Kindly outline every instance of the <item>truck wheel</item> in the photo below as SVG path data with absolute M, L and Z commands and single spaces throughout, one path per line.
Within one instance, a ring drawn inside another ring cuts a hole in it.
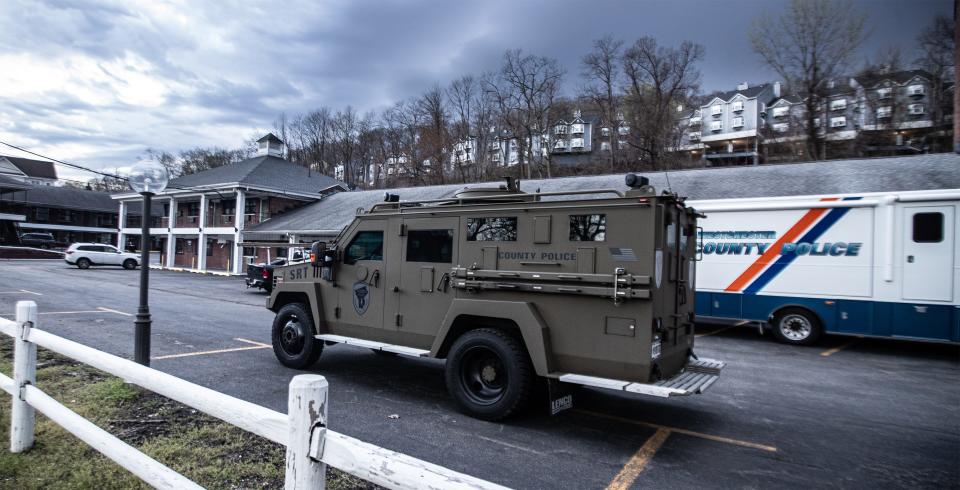
M 822 333 L 822 325 L 818 317 L 808 310 L 801 308 L 786 308 L 777 313 L 772 323 L 773 333 L 777 340 L 784 343 L 796 345 L 812 345 L 818 340 Z
M 123 262 L 123 268 L 128 270 L 132 270 L 137 268 L 137 264 L 136 260 L 132 259 L 128 259 Z
M 322 353 L 323 343 L 315 339 L 312 319 L 305 306 L 298 303 L 291 303 L 282 307 L 276 316 L 272 328 L 272 343 L 274 352 L 279 361 L 285 366 L 296 369 L 305 369 L 314 364 Z
M 494 329 L 478 329 L 467 332 L 457 339 L 451 348 L 445 368 L 445 375 L 448 391 L 462 411 L 474 417 L 486 420 L 497 420 L 505 418 L 524 408 L 529 400 L 534 383 L 533 368 L 525 349 L 519 341 L 505 332 Z
M 87 269 L 89 268 L 91 264 L 90 260 L 85 258 L 82 258 L 77 260 L 76 264 L 78 268 L 83 269 Z

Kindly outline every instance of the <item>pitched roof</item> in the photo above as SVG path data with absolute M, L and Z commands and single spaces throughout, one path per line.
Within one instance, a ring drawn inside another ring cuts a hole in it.
M 877 74 L 873 74 L 865 76 L 859 76 L 855 77 L 858 83 L 869 89 L 886 80 L 890 80 L 901 85 L 906 83 L 915 77 L 919 76 L 932 81 L 933 76 L 925 70 L 918 70 L 907 70 L 889 73 Z
M 14 178 L 4 175 L 0 175 L 0 192 L 3 192 L 14 189 L 22 189 L 29 188 L 30 184 L 26 184 Z
M 118 204 L 110 198 L 110 193 L 67 187 L 36 185 L 23 190 L 3 193 L 2 197 L 3 201 L 23 203 L 30 205 L 58 208 L 91 211 L 118 213 Z
M 286 191 L 315 194 L 337 187 L 347 190 L 348 186 L 343 182 L 317 172 L 311 172 L 304 167 L 274 156 L 259 156 L 239 162 L 184 176 L 171 180 L 168 189 L 199 187 L 207 187 L 232 184 L 248 185 Z
M 866 159 L 837 160 L 790 164 L 694 169 L 668 172 L 673 192 L 694 200 L 787 196 L 960 188 L 960 156 L 953 154 L 931 154 L 927 155 Z M 303 207 L 282 214 L 249 229 L 253 232 L 271 232 L 340 230 L 351 222 L 357 208 L 367 208 L 383 200 L 384 190 L 373 190 L 336 193 Z M 522 189 L 530 193 L 539 188 L 543 192 L 592 189 L 600 188 L 626 190 L 622 174 L 613 174 L 524 181 L 520 183 Z M 391 193 L 398 194 L 404 202 L 452 197 L 464 184 L 390 189 Z M 644 173 L 658 190 L 667 188 L 664 172 Z
M 24 173 L 27 177 L 44 178 L 56 180 L 58 177 L 53 162 L 30 159 L 18 157 L 6 156 L 0 156 L 0 158 L 5 158 Z
M 772 106 L 777 104 L 783 101 L 790 104 L 797 104 L 803 102 L 803 98 L 798 95 L 793 94 L 789 94 L 779 98 L 775 99 L 768 104 L 768 106 Z
M 258 144 L 260 142 L 267 141 L 280 143 L 284 142 L 281 140 L 276 136 L 272 133 L 268 133 L 268 134 L 264 136 L 257 140 Z
M 757 96 L 765 90 L 770 84 L 761 84 L 754 86 L 750 86 L 746 89 L 742 90 L 735 90 L 727 91 L 708 98 L 704 103 L 704 105 L 708 104 L 716 98 L 719 98 L 725 102 L 729 101 L 738 94 L 740 94 L 748 98 L 752 98 Z

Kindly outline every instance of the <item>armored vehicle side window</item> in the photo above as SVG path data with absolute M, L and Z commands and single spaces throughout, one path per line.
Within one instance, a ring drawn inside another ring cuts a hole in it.
M 382 260 L 383 256 L 383 231 L 360 231 L 353 239 L 347 247 L 344 259 L 344 264 L 354 264 L 359 260 Z
M 940 243 L 943 239 L 943 230 L 944 226 L 943 219 L 943 214 L 938 212 L 933 212 L 929 213 L 918 213 L 913 215 L 913 241 L 917 243 Z
M 410 230 L 407 237 L 406 258 L 406 262 L 419 262 L 452 263 L 453 236 L 453 230 L 444 230 Z
M 606 218 L 605 214 L 592 214 L 588 215 L 570 215 L 569 241 L 605 241 Z
M 489 218 L 467 218 L 467 241 L 517 241 L 517 218 L 513 217 L 491 217 Z

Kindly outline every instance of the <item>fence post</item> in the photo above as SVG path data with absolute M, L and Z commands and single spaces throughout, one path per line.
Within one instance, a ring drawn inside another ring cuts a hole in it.
M 288 399 L 288 413 L 289 429 L 286 456 L 285 479 L 285 490 L 325 489 L 325 464 L 310 457 L 311 439 L 316 439 L 315 444 L 323 445 L 327 416 L 328 384 L 322 375 L 297 375 L 290 381 Z M 322 455 L 322 449 L 315 452 Z M 316 433 L 318 437 L 312 437 Z
M 19 391 L 18 395 L 12 397 L 10 449 L 12 453 L 19 453 L 31 448 L 34 442 L 35 409 L 24 401 L 24 386 L 36 383 L 36 345 L 25 340 L 29 332 L 29 328 L 37 326 L 37 304 L 33 301 L 19 301 L 16 305 L 17 336 L 14 340 L 14 361 L 13 374 L 14 386 Z

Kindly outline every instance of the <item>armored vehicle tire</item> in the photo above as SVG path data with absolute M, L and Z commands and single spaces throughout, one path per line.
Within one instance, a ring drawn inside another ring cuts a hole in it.
M 89 268 L 91 264 L 90 260 L 85 258 L 80 258 L 82 259 L 77 260 L 76 265 L 78 268 L 83 269 L 87 269 Z
M 128 270 L 132 270 L 137 268 L 137 264 L 136 260 L 132 259 L 128 259 L 123 262 L 123 268 Z
M 272 328 L 272 344 L 275 355 L 282 364 L 288 367 L 298 369 L 306 369 L 315 363 L 323 351 L 323 342 L 315 339 L 312 319 L 306 307 L 299 303 L 291 303 L 282 307 L 276 316 Z
M 803 308 L 785 308 L 776 314 L 772 323 L 773 334 L 778 341 L 789 344 L 798 345 L 811 345 L 817 342 L 823 331 L 822 325 L 818 317 L 810 311 Z
M 477 329 L 465 333 L 455 341 L 450 350 L 445 367 L 445 375 L 448 391 L 461 410 L 471 416 L 486 420 L 497 420 L 505 418 L 523 409 L 530 399 L 535 377 L 531 363 L 525 349 L 519 340 L 504 331 L 493 329 Z

